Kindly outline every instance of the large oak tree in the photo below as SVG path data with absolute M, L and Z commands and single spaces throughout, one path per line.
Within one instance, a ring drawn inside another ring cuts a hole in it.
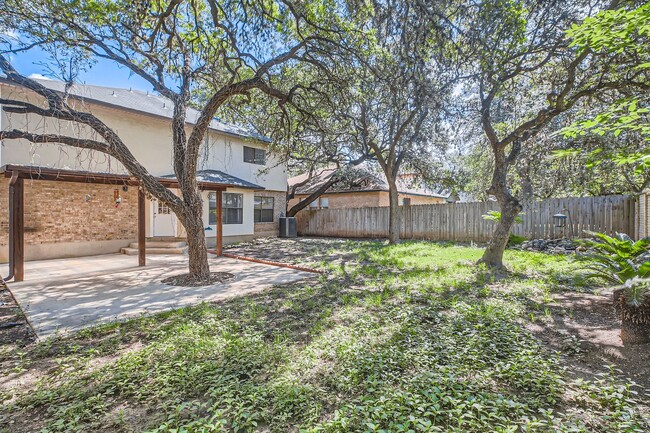
M 549 126 L 558 116 L 572 109 L 582 100 L 609 89 L 617 89 L 634 81 L 641 72 L 629 70 L 621 75 L 619 65 L 612 64 L 609 58 L 589 49 L 579 49 L 573 45 L 566 32 L 572 25 L 610 5 L 596 2 L 568 2 L 557 0 L 530 1 L 492 0 L 494 1 L 468 4 L 462 21 L 458 26 L 465 39 L 464 46 L 473 53 L 473 61 L 468 64 L 472 78 L 468 88 L 477 95 L 477 114 L 494 162 L 490 185 L 486 193 L 495 197 L 501 207 L 501 219 L 480 261 L 492 268 L 503 269 L 503 255 L 512 226 L 523 207 L 520 199 L 512 193 L 508 178 L 509 170 L 515 166 L 521 156 L 522 148 L 533 145 L 537 136 Z
M 131 175 L 140 180 L 147 192 L 170 206 L 186 230 L 189 249 L 189 271 L 194 278 L 204 279 L 210 274 L 201 212 L 203 205 L 196 178 L 198 159 L 210 123 L 218 111 L 233 98 L 257 92 L 282 104 L 288 104 L 306 89 L 301 84 L 283 80 L 283 68 L 297 64 L 326 69 L 339 49 L 344 49 L 349 32 L 340 17 L 345 14 L 345 6 L 330 1 L 294 2 L 290 0 L 261 1 L 205 0 L 151 0 L 134 3 L 127 0 L 80 1 L 46 0 L 25 1 L 7 0 L 0 5 L 0 24 L 5 30 L 4 34 L 18 34 L 18 41 L 4 35 L 4 48 L 0 53 L 0 66 L 8 80 L 32 90 L 43 98 L 44 107 L 15 100 L 0 100 L 8 112 L 30 113 L 89 126 L 97 135 L 97 139 L 69 137 L 56 134 L 41 134 L 23 130 L 8 130 L 0 133 L 0 139 L 25 139 L 37 143 L 54 143 L 102 152 L 118 160 Z M 65 95 L 50 90 L 16 71 L 8 61 L 8 54 L 29 50 L 36 46 L 55 52 L 60 48 L 77 52 L 76 59 L 105 59 L 128 69 L 148 82 L 156 92 L 172 101 L 173 169 L 180 186 L 180 197 L 161 185 L 134 156 L 126 143 L 99 118 L 68 103 Z M 186 130 L 186 115 L 188 105 L 199 87 L 206 97 L 199 108 L 201 116 Z

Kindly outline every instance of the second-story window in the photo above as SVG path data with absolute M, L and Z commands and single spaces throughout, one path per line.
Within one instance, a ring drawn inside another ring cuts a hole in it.
M 262 149 L 255 148 L 244 146 L 244 162 L 256 164 L 263 165 L 265 164 L 266 154 L 266 150 Z

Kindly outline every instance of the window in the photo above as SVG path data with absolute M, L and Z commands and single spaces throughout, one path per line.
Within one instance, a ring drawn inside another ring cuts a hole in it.
M 216 194 L 217 193 L 213 192 L 209 194 L 209 225 L 216 225 Z
M 309 208 L 313 210 L 316 209 L 327 209 L 329 206 L 329 198 L 325 197 L 321 197 L 316 199 L 309 204 Z
M 402 201 L 403 206 L 410 206 L 411 204 L 411 198 L 403 198 Z
M 167 215 L 171 214 L 171 209 L 165 204 L 162 201 L 158 200 L 158 209 L 157 214 L 160 215 Z
M 273 222 L 274 218 L 274 197 L 269 197 L 255 196 L 254 213 L 254 222 L 257 223 L 269 222 Z
M 243 224 L 243 194 L 231 193 L 223 193 L 223 224 Z
M 262 165 L 266 164 L 265 163 L 266 150 L 261 149 L 244 146 L 244 162 Z
M 243 224 L 243 194 L 231 193 L 223 193 L 222 214 L 222 220 L 223 224 Z M 217 221 L 216 216 L 216 193 L 209 193 L 209 225 L 216 225 Z

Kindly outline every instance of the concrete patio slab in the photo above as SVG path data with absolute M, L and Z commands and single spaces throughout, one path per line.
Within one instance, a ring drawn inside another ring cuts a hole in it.
M 274 285 L 294 282 L 315 276 L 314 274 L 275 266 L 219 257 L 210 258 L 211 270 L 233 273 L 236 279 L 221 284 L 199 287 L 176 287 L 163 284 L 161 280 L 172 275 L 187 272 L 187 256 L 162 256 L 148 257 L 148 266 L 139 268 L 133 257 L 117 254 L 106 255 L 80 258 L 26 262 L 25 282 L 11 284 L 10 288 L 40 339 L 101 323 L 126 319 L 131 317 L 174 309 L 206 301 L 212 301 L 252 293 Z

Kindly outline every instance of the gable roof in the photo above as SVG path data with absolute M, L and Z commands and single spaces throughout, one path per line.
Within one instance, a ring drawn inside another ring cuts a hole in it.
M 228 185 L 230 187 L 235 187 L 258 190 L 265 190 L 265 188 L 259 185 L 247 181 L 223 172 L 218 170 L 208 169 L 197 171 L 197 180 L 201 183 L 211 183 Z M 162 178 L 169 179 L 176 179 L 175 174 L 163 175 Z
M 109 107 L 160 117 L 167 119 L 172 119 L 173 113 L 173 102 L 167 98 L 153 93 L 136 90 L 74 83 L 70 91 L 70 95 L 79 100 L 92 102 Z M 210 122 L 210 129 L 233 136 L 270 143 L 272 139 L 238 126 L 223 123 L 215 118 Z M 65 88 L 65 83 L 61 81 L 41 78 L 31 78 L 35 81 L 47 88 L 59 92 L 63 92 Z M 190 124 L 195 124 L 200 115 L 200 111 L 188 107 L 185 121 Z M 17 84 L 0 75 L 0 83 L 5 83 L 16 86 Z
M 359 192 L 370 192 L 383 191 L 388 192 L 389 188 L 384 174 L 373 170 L 365 166 L 359 166 L 354 168 L 354 174 L 347 179 L 332 185 L 324 194 Z M 308 195 L 314 192 L 332 177 L 337 172 L 337 168 L 330 168 L 319 169 L 314 176 L 309 179 L 309 173 L 303 173 L 297 176 L 288 179 L 289 188 L 306 181 L 306 183 L 296 188 L 295 195 Z M 416 185 L 408 180 L 408 176 L 401 176 L 397 181 L 398 192 L 404 194 L 443 198 L 447 199 L 451 196 L 450 192 L 442 189 L 435 191 L 425 187 Z

